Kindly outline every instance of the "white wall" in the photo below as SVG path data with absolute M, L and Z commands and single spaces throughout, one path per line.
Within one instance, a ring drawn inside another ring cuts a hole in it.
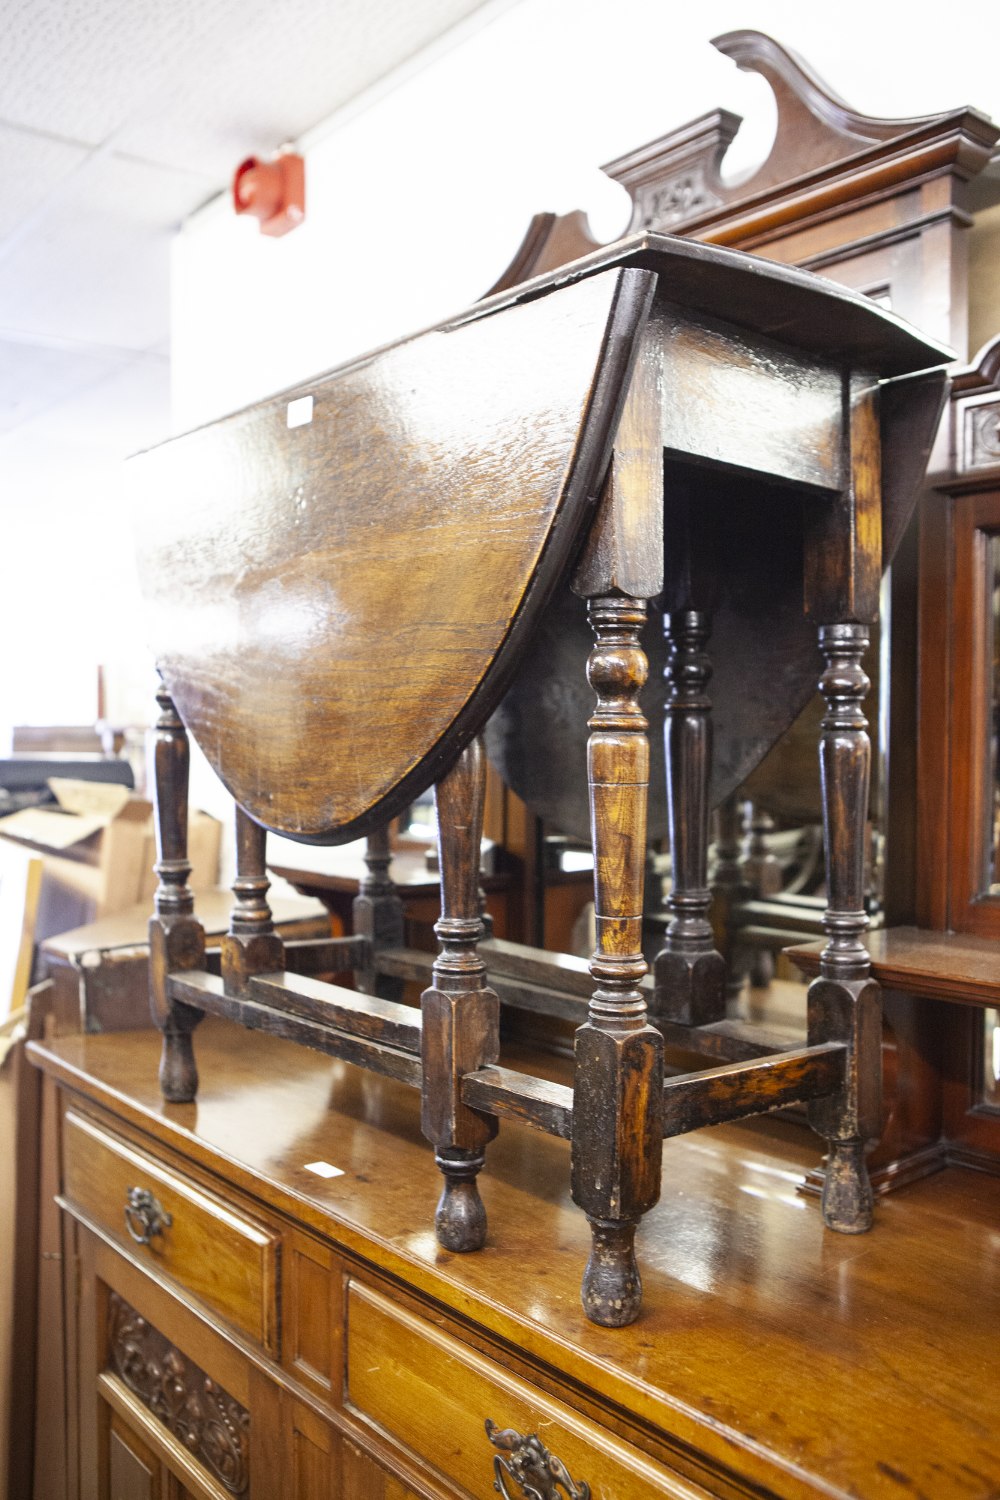
M 175 243 L 173 265 L 173 397 L 176 428 L 202 422 L 451 313 L 479 296 L 506 266 L 535 210 L 587 209 L 596 234 L 610 239 L 625 226 L 627 195 L 597 169 L 603 163 L 718 105 L 746 118 L 727 161 L 727 175 L 745 173 L 766 157 L 774 129 L 773 101 L 764 80 L 741 73 L 708 43 L 718 33 L 747 26 L 768 32 L 803 56 L 833 88 L 863 113 L 892 116 L 926 113 L 971 103 L 1000 119 L 1000 77 L 994 63 L 1000 17 L 996 0 L 968 0 L 958 26 L 923 26 L 913 3 L 842 0 L 833 8 L 777 0 L 705 0 L 698 7 L 660 0 L 498 0 L 394 79 L 299 143 L 307 159 L 307 223 L 283 239 L 267 239 L 220 198 L 188 221 Z M 227 801 L 205 767 L 195 778 L 194 796 L 222 815 Z
M 490 5 L 460 31 L 460 45 L 432 47 L 422 68 L 307 137 L 307 222 L 283 240 L 262 237 L 251 220 L 236 220 L 224 198 L 190 219 L 174 245 L 173 346 L 174 417 L 180 427 L 210 418 L 459 309 L 487 288 L 514 252 L 533 211 L 586 208 L 598 235 L 613 237 L 627 218 L 627 195 L 600 173 L 598 165 L 719 104 L 742 114 L 746 121 L 730 152 L 729 171 L 746 169 L 765 157 L 773 130 L 771 95 L 762 78 L 741 73 L 709 45 L 709 38 L 729 29 L 754 26 L 794 48 L 852 105 L 869 114 L 914 115 L 972 102 L 1000 120 L 1000 79 L 994 59 L 1000 16 L 996 0 L 973 0 L 963 7 L 961 27 L 934 26 L 932 49 L 912 2 L 842 0 L 834 9 L 776 0 L 705 0 L 698 6 L 646 0 L 524 0 Z

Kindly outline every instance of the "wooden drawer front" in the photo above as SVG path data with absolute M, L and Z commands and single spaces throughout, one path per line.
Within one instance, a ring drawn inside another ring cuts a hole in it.
M 224 1319 L 269 1350 L 274 1350 L 277 1326 L 277 1237 L 166 1168 L 71 1110 L 65 1116 L 64 1145 L 64 1193 L 68 1202 L 157 1270 L 166 1273 Z M 148 1244 L 136 1244 L 125 1226 L 126 1192 L 135 1186 L 148 1189 L 173 1223 Z
M 430 1324 L 400 1308 L 375 1291 L 353 1280 L 348 1286 L 346 1377 L 348 1406 L 373 1422 L 477 1499 L 494 1495 L 494 1479 L 504 1480 L 510 1497 L 531 1494 L 529 1472 L 518 1482 L 516 1448 L 494 1446 L 487 1434 L 486 1421 L 492 1422 L 505 1443 L 514 1443 L 513 1434 L 538 1436 L 550 1456 L 564 1466 L 567 1476 L 558 1495 L 590 1494 L 591 1500 L 629 1500 L 658 1495 L 680 1500 L 705 1500 L 706 1492 L 669 1473 L 633 1447 Z M 496 1459 L 514 1466 L 513 1472 L 494 1469 Z

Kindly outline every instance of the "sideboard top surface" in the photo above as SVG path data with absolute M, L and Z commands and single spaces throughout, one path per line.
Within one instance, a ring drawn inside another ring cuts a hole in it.
M 991 1497 L 1000 1471 L 994 1375 L 1000 1303 L 1000 1180 L 953 1168 L 879 1203 L 877 1233 L 852 1238 L 824 1233 L 816 1203 L 795 1190 L 816 1155 L 811 1136 L 766 1121 L 668 1141 L 664 1169 L 671 1186 L 640 1232 L 645 1295 L 643 1315 L 630 1329 L 605 1331 L 587 1322 L 579 1305 L 577 1280 L 589 1247 L 587 1225 L 570 1204 L 568 1148 L 562 1142 L 505 1122 L 481 1182 L 492 1228 L 485 1250 L 462 1258 L 439 1249 L 426 1214 L 439 1192 L 435 1167 L 419 1132 L 419 1099 L 403 1086 L 212 1019 L 200 1032 L 201 1091 L 196 1105 L 163 1105 L 156 1084 L 156 1033 L 70 1037 L 32 1047 L 35 1061 L 74 1090 L 277 1209 L 605 1397 L 674 1442 L 775 1495 Z M 340 1167 L 344 1175 L 325 1182 L 305 1169 L 318 1160 Z

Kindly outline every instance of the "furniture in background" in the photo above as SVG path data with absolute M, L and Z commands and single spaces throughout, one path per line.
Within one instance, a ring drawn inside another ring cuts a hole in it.
M 65 1449 L 52 1435 L 65 1431 L 65 1371 L 67 1352 L 64 1312 L 56 1129 L 51 1113 L 43 1114 L 39 1074 L 26 1063 L 25 1040 L 77 1034 L 110 1034 L 153 1027 L 148 1000 L 148 904 L 47 940 L 41 947 L 40 964 L 47 977 L 31 991 L 16 1036 L 7 1037 L 0 1027 L 0 1199 L 5 1207 L 0 1222 L 0 1406 L 10 1426 L 0 1443 L 0 1498 L 14 1500 L 33 1494 L 66 1494 Z M 330 921 L 319 904 L 295 896 L 274 901 L 275 928 L 289 945 L 326 935 Z M 218 941 L 228 925 L 231 903 L 228 891 L 199 892 L 199 907 L 206 932 L 209 960 L 218 963 Z
M 114 915 L 47 939 L 41 946 L 41 965 L 52 986 L 47 1007 L 48 1034 L 72 1034 L 78 1032 L 114 1032 L 153 1026 L 148 1000 L 148 937 L 149 905 L 144 902 Z M 271 901 L 272 917 L 277 935 L 288 945 L 326 938 L 331 930 L 328 916 L 318 902 L 296 896 L 277 896 Z M 199 917 L 205 933 L 208 952 L 217 968 L 221 938 L 229 927 L 232 903 L 231 894 L 218 888 L 198 892 Z
M 719 38 L 714 44 L 741 67 L 765 76 L 776 96 L 776 140 L 763 167 L 735 186 L 722 181 L 719 167 L 739 120 L 717 110 L 612 163 L 605 169 L 633 197 L 632 227 L 664 229 L 804 266 L 871 296 L 947 342 L 964 360 L 975 309 L 974 338 L 996 331 L 995 262 L 977 258 L 979 283 L 970 283 L 970 248 L 977 240 L 974 214 L 996 201 L 998 183 L 984 174 L 998 129 L 977 111 L 965 108 L 911 120 L 875 120 L 850 109 L 795 56 L 760 33 L 740 31 Z M 887 735 L 879 744 L 873 790 L 868 897 L 873 927 L 902 925 L 903 944 L 914 921 L 942 934 L 942 954 L 949 952 L 946 931 L 996 932 L 999 908 L 984 870 L 993 844 L 988 784 L 995 751 L 986 720 L 994 696 L 986 553 L 1000 524 L 1000 448 L 996 441 L 998 351 L 995 341 L 966 369 L 959 369 L 916 515 L 900 542 L 882 599 L 890 632 L 871 662 Z M 925 997 L 931 974 L 891 993 L 883 1033 L 885 1109 L 881 1139 L 869 1162 L 875 1190 L 885 1193 L 969 1149 L 986 1170 L 1000 1165 L 1000 1135 L 984 1082 L 996 1017 L 985 1001 L 979 1011 L 936 1005 Z M 823 900 L 783 886 L 763 840 L 740 828 L 739 798 L 791 825 L 818 824 L 811 742 L 821 710 L 818 700 L 740 789 L 736 799 L 720 796 L 715 922 L 740 976 L 751 966 L 764 978 L 772 954 L 819 931 Z M 584 218 L 539 214 L 500 285 L 551 267 L 594 246 Z M 963 1101 L 941 1120 L 941 1096 Z M 809 1184 L 818 1190 L 823 1174 L 812 1172 Z
M 1000 1010 L 1000 970 L 995 939 L 976 935 L 899 927 L 869 934 L 867 945 L 896 1039 L 882 1128 L 867 1165 L 877 1180 L 900 1186 L 953 1163 L 1000 1175 L 1000 1067 L 992 1043 Z M 789 948 L 789 958 L 809 977 L 818 972 L 820 943 Z M 817 1186 L 816 1174 L 809 1174 L 813 1188 Z
M 353 855 L 343 858 L 337 854 L 325 862 L 322 871 L 269 859 L 269 868 L 303 895 L 321 900 L 335 921 L 335 932 L 349 935 L 353 929 L 353 906 L 368 872 L 363 856 Z M 431 868 L 423 851 L 398 847 L 393 850 L 389 876 L 402 902 L 408 945 L 425 947 L 424 934 L 429 933 L 440 912 L 440 880 L 436 868 Z M 544 945 L 560 952 L 570 950 L 573 928 L 583 907 L 592 899 L 593 872 L 547 867 L 542 881 L 536 882 L 533 888 L 541 898 Z M 484 913 L 497 937 L 531 942 L 531 934 L 524 931 L 526 910 L 534 906 L 523 860 L 511 858 L 505 845 L 500 851 L 499 869 L 481 876 L 481 887 L 486 899 Z M 541 852 L 553 842 L 542 839 Z
M 886 987 L 894 1044 L 886 1059 L 890 1083 L 887 1115 L 872 1160 L 876 1182 L 902 1183 L 955 1162 L 1000 1175 L 1000 999 L 997 984 L 997 941 L 1000 936 L 1000 881 L 998 877 L 998 666 L 1000 655 L 1000 340 L 993 340 L 968 367 L 956 371 L 921 516 L 916 896 L 919 927 L 889 928 L 868 938 L 874 970 Z M 791 957 L 807 974 L 815 971 L 817 947 L 792 949 Z
M 603 170 L 633 198 L 629 231 L 652 230 L 738 248 L 783 264 L 798 265 L 868 295 L 951 348 L 962 361 L 969 356 L 969 249 L 976 196 L 985 197 L 983 171 L 998 140 L 998 127 L 975 109 L 961 108 L 917 118 L 890 120 L 862 115 L 843 102 L 801 59 L 759 31 L 739 30 L 717 37 L 712 44 L 743 69 L 763 76 L 774 92 L 777 110 L 776 136 L 768 158 L 750 178 L 727 184 L 720 175 L 725 153 L 741 121 L 726 109 L 711 112 L 613 161 Z M 873 648 L 867 666 L 881 704 L 877 722 L 888 727 L 874 764 L 872 817 L 876 836 L 867 896 L 888 923 L 912 923 L 916 917 L 917 647 L 918 527 L 916 517 L 899 540 L 882 607 L 889 627 L 887 649 Z M 794 730 L 783 737 L 739 790 L 788 826 L 820 825 L 813 749 L 823 706 L 815 696 Z M 537 214 L 497 288 L 510 286 L 594 250 L 597 244 L 583 214 Z M 752 925 L 761 942 L 765 926 L 775 929 L 774 950 L 789 926 L 802 923 L 803 906 L 759 885 L 752 859 L 741 882 L 720 891 L 719 927 L 726 926 L 728 906 L 752 900 L 756 910 L 734 914 L 734 926 Z M 549 786 L 524 789 L 556 827 L 580 820 L 563 789 L 573 781 L 555 771 Z M 549 740 L 555 750 L 573 730 L 583 706 L 563 688 Z M 666 830 L 666 809 L 655 788 L 660 780 L 655 739 L 649 831 L 659 839 Z M 712 805 L 722 805 L 732 787 L 723 772 L 724 757 L 712 784 Z M 653 644 L 647 703 L 654 703 L 663 657 Z M 534 733 L 533 717 L 522 711 L 519 719 Z M 538 697 L 552 687 L 542 676 Z

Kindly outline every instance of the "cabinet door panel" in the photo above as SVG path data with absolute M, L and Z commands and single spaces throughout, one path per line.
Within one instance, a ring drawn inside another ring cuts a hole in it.
M 110 1428 L 108 1436 L 108 1466 L 107 1485 L 101 1500 L 160 1500 L 163 1495 L 162 1470 L 159 1460 L 141 1440 L 115 1413 L 111 1413 Z
M 336 1467 L 335 1436 L 330 1426 L 311 1409 L 291 1402 L 287 1432 L 290 1453 L 288 1466 L 293 1477 L 293 1489 L 289 1500 L 336 1500 L 339 1490 L 336 1481 Z
M 420 1500 L 417 1493 L 390 1474 L 359 1448 L 346 1439 L 342 1445 L 342 1475 L 343 1479 L 342 1500 Z

